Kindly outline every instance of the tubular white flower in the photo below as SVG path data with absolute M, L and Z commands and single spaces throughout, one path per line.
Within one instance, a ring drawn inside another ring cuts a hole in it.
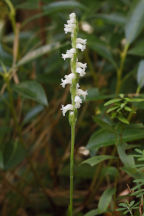
M 81 89 L 77 89 L 76 93 L 78 96 L 82 96 L 85 100 L 88 93 L 86 92 L 88 91 L 85 91 Z
M 75 28 L 75 24 L 69 23 L 71 24 L 65 24 L 64 26 L 64 30 L 67 35 L 68 32 L 73 33 Z
M 65 116 L 66 112 L 70 110 L 73 110 L 73 105 L 71 104 L 67 104 L 66 106 L 62 105 L 61 111 L 62 109 L 63 116 Z
M 93 32 L 93 28 L 90 24 L 86 22 L 82 22 L 81 26 L 83 31 L 88 32 L 86 33 L 91 34 Z
M 64 78 L 66 79 L 61 79 L 61 85 L 64 89 L 65 87 L 65 85 L 68 84 L 72 84 L 73 79 L 75 79 L 75 74 L 73 73 L 68 74 L 70 75 L 65 75 Z
M 76 43 L 76 48 L 82 50 L 80 51 L 84 51 L 86 47 L 86 44 L 87 40 L 85 39 L 77 38 Z
M 82 68 L 85 69 L 87 68 L 87 63 L 85 63 L 77 62 L 77 66 Z
M 67 50 L 66 54 L 62 54 L 62 57 L 65 61 L 66 58 L 70 58 L 70 59 L 74 57 L 72 56 L 76 53 L 76 49 L 75 48 L 71 48 L 73 49 Z
M 76 14 L 74 13 L 72 13 L 70 15 L 69 14 L 70 20 L 75 19 L 76 21 Z
M 85 72 L 87 65 L 86 63 L 77 62 L 76 68 L 76 72 L 80 74 L 81 78 L 82 77 L 86 74 Z
M 75 100 L 74 98 L 75 104 L 75 108 L 78 108 L 76 109 L 80 108 L 81 102 L 82 104 L 82 100 L 79 96 L 75 96 Z
M 69 32 L 73 35 L 74 31 L 76 27 L 76 17 L 75 13 L 72 13 L 69 15 L 70 19 L 66 22 L 68 23 L 64 25 L 64 30 L 66 34 Z

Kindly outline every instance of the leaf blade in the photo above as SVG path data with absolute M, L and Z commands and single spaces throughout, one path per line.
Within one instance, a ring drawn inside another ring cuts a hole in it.
M 133 7 L 131 13 L 127 19 L 127 21 L 125 27 L 125 32 L 126 38 L 128 43 L 131 44 L 136 38 L 141 31 L 144 25 L 143 18 L 144 20 L 144 0 L 139 0 L 141 1 L 137 1 L 137 2 Z
M 48 104 L 47 98 L 43 88 L 38 82 L 34 81 L 25 81 L 20 83 L 16 85 L 15 84 L 14 90 L 22 96 L 22 97 L 33 100 L 45 106 L 49 105 Z

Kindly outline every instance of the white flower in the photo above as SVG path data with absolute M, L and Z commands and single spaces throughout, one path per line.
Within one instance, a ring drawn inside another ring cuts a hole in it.
M 64 30 L 66 34 L 69 32 L 73 35 L 74 31 L 76 27 L 76 17 L 75 13 L 72 13 L 69 15 L 70 19 L 66 22 L 68 23 L 64 25 Z
M 75 13 L 71 13 L 69 16 L 71 20 L 74 19 L 76 20 L 76 14 Z
M 77 88 L 76 93 L 78 96 L 81 96 L 85 99 L 88 93 L 86 93 L 88 92 L 81 89 Z
M 73 33 L 75 28 L 75 24 L 69 23 L 71 24 L 65 24 L 64 26 L 64 30 L 67 35 L 68 32 Z
M 85 72 L 87 65 L 87 63 L 85 63 L 77 62 L 76 68 L 76 72 L 80 74 L 81 77 L 85 75 L 86 73 Z
M 61 85 L 64 89 L 65 87 L 65 85 L 68 84 L 72 84 L 73 79 L 75 78 L 75 74 L 73 73 L 68 74 L 70 75 L 65 75 L 64 78 L 66 79 L 61 79 L 61 83 L 62 81 Z
M 84 51 L 86 47 L 86 44 L 87 40 L 85 39 L 77 38 L 76 43 L 76 48 L 81 49 L 79 50 Z
M 82 103 L 82 99 L 78 96 L 75 96 L 75 100 L 74 98 L 75 104 L 75 108 L 80 108 L 80 104 Z
M 77 49 L 73 48 L 69 50 L 67 50 L 66 54 L 62 54 L 62 58 L 65 60 L 67 58 L 71 58 L 69 59 L 73 58 L 73 56 L 76 51 L 76 50 Z
M 83 31 L 84 31 L 90 34 L 93 32 L 93 28 L 92 27 L 89 23 L 85 22 L 82 22 L 81 26 Z
M 66 106 L 62 105 L 61 111 L 62 109 L 63 116 L 65 116 L 65 113 L 70 110 L 73 110 L 73 105 L 71 104 L 67 104 Z

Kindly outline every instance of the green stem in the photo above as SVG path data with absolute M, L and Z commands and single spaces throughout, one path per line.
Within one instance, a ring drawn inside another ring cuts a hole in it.
M 117 95 L 120 91 L 122 80 L 122 76 L 125 60 L 127 55 L 128 47 L 129 49 L 129 44 L 126 44 L 122 53 L 121 54 L 121 59 L 120 66 L 117 71 L 117 80 L 116 89 L 116 93 Z
M 129 206 L 129 204 L 127 209 L 129 210 L 131 216 L 133 216 L 133 214 Z
M 74 215 L 73 214 L 73 177 L 74 173 L 73 175 L 74 171 L 74 151 L 75 135 L 75 124 L 74 121 L 71 125 L 71 147 L 70 162 L 70 208 L 69 206 L 70 210 L 70 216 Z
M 128 121 L 132 121 L 131 120 L 134 114 L 134 112 L 130 112 L 130 113 L 128 117 Z M 140 93 L 141 88 L 142 87 L 138 86 L 136 91 L 136 95 Z M 136 111 L 136 108 L 135 110 L 134 105 L 132 105 L 132 110 L 135 111 Z
M 73 214 L 73 185 L 74 161 L 74 152 L 75 134 L 75 128 L 77 116 L 77 109 L 75 107 L 75 102 L 76 90 L 77 86 L 78 78 L 76 71 L 77 54 L 76 43 L 77 36 L 78 24 L 75 29 L 74 33 L 71 39 L 72 41 L 72 49 L 73 47 L 76 51 L 76 52 L 71 60 L 71 72 L 75 74 L 75 78 L 72 83 L 71 90 L 71 96 L 72 104 L 74 108 L 72 116 L 71 113 L 69 116 L 71 128 L 71 145 L 70 162 L 70 197 L 69 212 L 70 216 L 74 215 Z
M 5 0 L 5 1 L 7 4 L 10 10 L 9 17 L 11 21 L 12 27 L 15 34 L 16 31 L 16 26 L 15 13 L 15 9 L 13 5 L 10 0 Z

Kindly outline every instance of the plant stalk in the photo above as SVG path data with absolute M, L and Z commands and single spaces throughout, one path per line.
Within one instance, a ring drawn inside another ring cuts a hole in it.
M 129 49 L 129 44 L 126 44 L 122 53 L 121 54 L 121 59 L 120 66 L 117 71 L 117 80 L 116 89 L 116 93 L 117 95 L 120 91 L 122 80 L 122 76 L 125 60 L 127 55 L 128 47 Z
M 76 52 L 71 60 L 71 69 L 72 73 L 74 73 L 76 78 L 73 80 L 72 85 L 70 90 L 71 92 L 71 99 L 73 107 L 74 107 L 73 114 L 69 114 L 69 120 L 71 128 L 71 144 L 70 161 L 70 197 L 69 212 L 70 216 L 73 216 L 73 185 L 74 167 L 74 153 L 75 135 L 75 128 L 77 116 L 77 109 L 75 107 L 75 102 L 76 90 L 77 86 L 78 78 L 76 71 L 77 53 L 76 44 L 77 32 L 78 26 L 77 26 L 74 31 L 74 33 L 71 37 L 72 45 L 72 49 L 73 47 L 76 51 Z
M 69 206 L 70 212 L 70 216 L 74 215 L 73 214 L 73 184 L 74 168 L 74 151 L 75 135 L 75 123 L 74 121 L 71 125 L 71 146 L 70 161 L 70 208 Z

